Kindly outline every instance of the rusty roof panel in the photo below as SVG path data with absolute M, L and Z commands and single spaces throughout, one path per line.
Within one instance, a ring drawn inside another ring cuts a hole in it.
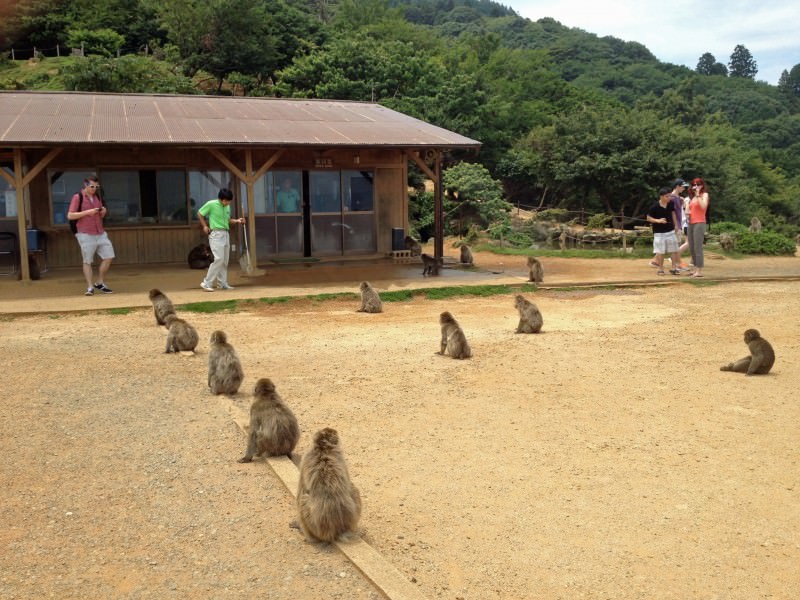
M 46 117 L 42 118 L 37 118 L 23 114 L 17 118 L 10 124 L 10 128 L 7 134 L 12 136 L 17 134 L 32 135 L 43 137 L 47 136 L 50 127 L 55 119 Z
M 130 141 L 140 143 L 152 143 L 164 137 L 166 133 L 163 124 L 159 129 L 154 122 L 153 117 L 127 117 L 128 125 L 130 133 Z
M 127 113 L 129 117 L 158 117 L 158 112 L 156 109 L 155 103 L 149 100 L 143 99 L 140 101 L 135 101 L 127 104 Z
M 91 119 L 87 116 L 73 116 L 66 118 L 62 116 L 57 116 L 52 121 L 52 125 L 48 132 L 48 138 L 60 143 L 76 143 L 77 138 L 87 138 L 87 132 L 91 130 Z
M 166 128 L 165 133 L 167 138 L 172 142 L 189 144 L 194 143 L 204 135 L 202 130 L 196 121 L 192 121 L 183 119 L 185 120 L 165 120 Z
M 295 99 L 127 94 L 98 94 L 67 92 L 0 92 L 0 145 L 109 144 L 251 145 L 380 146 L 459 148 L 480 147 L 479 142 L 373 103 Z
M 128 120 L 119 117 L 120 115 L 109 114 L 107 115 L 96 115 L 92 122 L 92 138 L 100 142 L 113 142 L 122 134 L 127 139 L 133 141 L 128 125 Z

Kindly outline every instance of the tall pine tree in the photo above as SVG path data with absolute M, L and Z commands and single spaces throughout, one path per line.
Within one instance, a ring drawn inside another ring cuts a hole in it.
M 758 71 L 757 64 L 750 52 L 744 45 L 738 44 L 731 55 L 728 65 L 729 73 L 730 77 L 741 77 L 754 79 Z

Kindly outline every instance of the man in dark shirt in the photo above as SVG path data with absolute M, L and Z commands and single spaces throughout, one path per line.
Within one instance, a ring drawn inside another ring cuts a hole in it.
M 674 205 L 671 200 L 672 188 L 664 187 L 659 190 L 659 201 L 652 205 L 647 214 L 646 219 L 652 226 L 654 237 L 653 245 L 655 256 L 654 260 L 658 267 L 657 275 L 664 275 L 663 264 L 665 252 L 671 254 L 673 267 L 679 265 L 679 247 L 676 235 L 676 229 L 680 227 L 677 221 Z M 669 272 L 674 275 L 679 275 L 679 269 L 673 268 Z

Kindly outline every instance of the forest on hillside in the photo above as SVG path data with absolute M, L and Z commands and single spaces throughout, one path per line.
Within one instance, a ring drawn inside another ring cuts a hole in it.
M 475 163 L 492 182 L 499 182 L 502 199 L 518 207 L 563 209 L 582 215 L 598 214 L 640 216 L 654 200 L 658 188 L 677 178 L 704 177 L 711 191 L 714 219 L 748 224 L 755 215 L 768 229 L 792 236 L 800 232 L 800 65 L 787 65 L 777 87 L 757 80 L 757 61 L 744 46 L 736 46 L 729 59 L 701 53 L 696 69 L 659 62 L 645 46 L 564 26 L 549 17 L 534 22 L 491 0 L 116 0 L 20 0 L 0 18 L 0 89 L 30 89 L 247 95 L 372 101 L 478 140 L 484 144 L 478 156 L 452 156 L 451 161 Z M 461 185 L 460 201 L 469 200 L 469 185 Z M 72 49 L 83 49 L 83 56 L 72 56 Z

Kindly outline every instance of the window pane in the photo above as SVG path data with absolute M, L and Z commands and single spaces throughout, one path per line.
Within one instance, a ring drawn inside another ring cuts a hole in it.
M 186 180 L 185 171 L 181 170 L 156 171 L 156 183 L 159 218 L 159 223 L 169 223 L 184 224 L 188 223 L 188 210 L 187 206 L 188 198 L 186 191 Z
M 340 172 L 313 171 L 309 173 L 309 193 L 312 212 L 318 213 L 323 212 L 341 212 L 340 183 Z
M 256 215 L 269 215 L 274 214 L 273 191 L 273 180 L 272 173 L 268 172 L 255 182 L 254 187 L 254 203 Z M 247 194 L 247 188 L 245 182 L 240 182 L 240 195 L 242 207 L 246 216 L 248 211 Z
M 5 178 L 0 177 L 0 217 L 11 217 L 16 216 L 17 212 L 16 207 L 16 195 L 11 185 L 7 182 Z M 13 176 L 13 172 L 11 168 L 3 166 L 3 170 L 8 174 Z
M 277 243 L 279 255 L 295 255 L 302 256 L 304 249 L 303 225 L 302 216 L 296 215 L 279 215 L 277 218 L 277 229 L 278 239 Z
M 193 221 L 197 219 L 196 211 L 209 200 L 218 198 L 219 191 L 223 188 L 233 189 L 233 177 L 228 171 L 190 171 L 189 175 L 191 216 Z
M 283 213 L 299 213 L 301 210 L 301 173 L 288 171 L 274 171 L 274 179 L 276 183 L 276 204 L 278 212 Z
M 50 190 L 53 215 L 53 224 L 58 225 L 67 224 L 67 220 L 66 216 L 72 197 L 84 187 L 84 179 L 90 171 L 49 171 Z
M 258 216 L 255 220 L 255 226 L 257 241 L 256 247 L 257 251 L 257 257 L 260 261 L 277 254 L 275 238 L 275 216 Z M 249 240 L 250 247 L 252 247 L 253 242 Z
M 342 232 L 344 225 L 342 221 L 341 215 L 323 215 L 321 216 L 312 216 L 311 221 L 312 252 L 315 254 L 342 254 Z
M 373 210 L 373 173 L 366 171 L 343 171 L 344 190 L 343 199 L 344 211 L 364 212 Z
M 345 253 L 351 251 L 362 252 L 370 252 L 376 250 L 376 239 L 374 221 L 374 214 L 356 214 L 350 213 L 345 215 L 344 220 L 343 235 L 344 249 Z
M 104 171 L 100 173 L 101 195 L 106 204 L 107 212 L 104 222 L 108 224 L 137 223 L 140 217 L 140 204 L 139 171 Z

